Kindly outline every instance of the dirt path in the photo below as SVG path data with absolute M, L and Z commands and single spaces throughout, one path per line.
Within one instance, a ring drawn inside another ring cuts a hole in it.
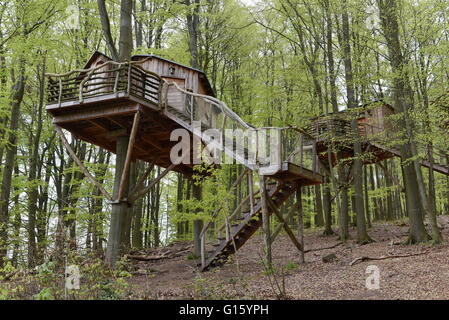
M 295 247 L 285 235 L 280 236 L 273 245 L 273 261 L 278 267 L 284 265 L 287 269 L 282 277 L 280 271 L 276 278 L 280 284 L 284 277 L 286 297 L 290 299 L 449 299 L 449 245 L 408 245 L 396 244 L 406 242 L 408 226 L 378 224 L 368 231 L 376 243 L 360 246 L 351 241 L 331 249 L 307 252 L 305 265 L 296 265 L 297 256 Z M 279 292 L 275 284 L 271 286 L 269 279 L 264 273 L 258 253 L 262 253 L 263 241 L 261 235 L 255 235 L 240 249 L 235 257 L 222 267 L 203 273 L 198 273 L 195 260 L 187 260 L 187 253 L 171 259 L 162 259 L 157 261 L 136 263 L 133 270 L 138 270 L 130 281 L 136 296 L 154 299 L 243 299 L 276 299 Z M 339 242 L 336 236 L 325 237 L 321 236 L 322 230 L 306 231 L 305 242 L 306 249 L 329 247 Z M 423 252 L 427 253 L 418 256 L 363 262 L 350 266 L 350 262 L 360 256 L 378 257 L 388 255 L 399 255 Z M 366 287 L 366 279 L 370 274 L 365 273 L 369 265 L 377 266 L 380 273 L 379 289 L 369 291 Z M 441 216 L 439 221 L 446 244 L 449 240 L 449 216 Z M 322 263 L 322 257 L 332 253 L 337 257 L 332 263 Z M 355 239 L 355 230 L 350 230 L 351 236 Z M 187 243 L 175 245 L 185 247 Z

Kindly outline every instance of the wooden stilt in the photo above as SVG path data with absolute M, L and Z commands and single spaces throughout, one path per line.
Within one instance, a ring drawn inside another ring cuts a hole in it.
M 69 154 L 81 170 L 91 183 L 93 183 L 98 189 L 105 197 L 108 201 L 112 201 L 112 197 L 110 195 L 101 185 L 89 172 L 82 162 L 78 158 L 65 137 L 63 132 L 62 131 L 61 127 L 54 123 L 54 127 L 62 142 Z
M 298 203 L 297 201 L 289 211 L 288 213 L 284 215 L 283 219 L 284 221 L 288 221 L 296 211 L 298 207 Z M 271 236 L 271 241 L 274 242 L 280 231 L 284 226 L 284 223 L 280 223 L 275 229 Z
M 303 248 L 291 229 L 283 218 L 278 209 L 274 203 L 269 197 L 268 199 L 268 203 L 271 208 L 281 223 L 287 234 L 295 246 L 296 246 L 300 253 L 303 252 Z
M 135 114 L 132 128 L 128 146 L 124 169 L 121 179 L 120 186 L 118 194 L 117 199 L 114 199 L 120 201 L 122 198 L 126 180 L 128 175 L 129 169 L 132 153 L 134 146 L 136 135 L 138 128 L 140 117 L 140 111 L 138 110 Z
M 253 171 L 249 171 L 248 174 L 248 182 L 250 201 L 250 215 L 251 217 L 254 213 L 254 200 L 253 183 Z
M 267 268 L 271 269 L 272 265 L 271 243 L 270 234 L 270 225 L 268 209 L 268 204 L 266 188 L 265 176 L 260 175 L 260 181 L 261 203 L 262 215 L 264 235 L 265 255 L 265 262 Z
M 205 268 L 206 264 L 206 260 L 205 245 L 205 235 L 204 233 L 201 237 L 201 262 L 202 268 Z
M 302 198 L 302 194 L 301 185 L 299 182 L 297 187 L 296 194 L 296 195 L 298 207 L 298 241 L 300 245 L 301 248 L 299 252 L 299 263 L 302 264 L 305 262 L 304 253 L 304 249 L 303 228 L 303 215 Z

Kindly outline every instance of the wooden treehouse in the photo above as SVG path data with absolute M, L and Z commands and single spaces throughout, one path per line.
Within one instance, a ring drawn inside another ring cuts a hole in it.
M 381 162 L 386 159 L 396 156 L 400 157 L 399 147 L 391 144 L 395 137 L 396 133 L 390 117 L 396 113 L 392 106 L 382 101 L 377 101 L 361 106 L 358 110 L 357 118 L 362 145 L 364 164 L 376 164 L 386 171 Z M 320 165 L 324 168 L 329 166 L 328 148 L 332 141 L 333 145 L 342 153 L 344 159 L 350 159 L 354 157 L 353 143 L 351 125 L 351 116 L 350 111 L 345 110 L 336 114 L 332 114 L 327 117 L 321 117 L 313 120 L 307 130 L 309 134 L 315 138 L 317 151 Z M 435 162 L 433 165 L 434 170 L 445 175 L 449 175 L 449 170 L 445 162 L 448 156 L 447 152 L 434 147 L 433 153 Z M 423 158 L 419 160 L 422 165 L 428 168 L 430 167 L 429 159 Z M 331 158 L 333 165 L 336 161 L 336 155 L 333 151 Z M 425 146 L 417 142 L 418 149 L 424 150 Z
M 55 128 L 69 153 L 91 182 L 113 203 L 124 202 L 131 204 L 144 195 L 164 176 L 172 170 L 188 175 L 193 174 L 194 160 L 194 147 L 189 149 L 189 155 L 183 155 L 182 162 L 173 163 L 170 156 L 171 150 L 179 141 L 170 141 L 171 133 L 176 129 L 186 129 L 190 140 L 198 139 L 204 145 L 214 142 L 220 152 L 247 168 L 234 183 L 233 188 L 247 179 L 250 193 L 225 220 L 222 226 L 212 230 L 216 224 L 208 222 L 201 231 L 202 270 L 224 262 L 228 256 L 240 248 L 260 226 L 269 222 L 268 216 L 275 214 L 301 253 L 303 249 L 302 240 L 295 237 L 285 221 L 298 209 L 298 219 L 302 219 L 299 189 L 303 186 L 323 183 L 323 178 L 318 172 L 315 139 L 308 134 L 296 128 L 257 128 L 245 122 L 227 107 L 225 103 L 215 98 L 211 85 L 203 72 L 154 55 L 135 55 L 128 62 L 118 63 L 99 52 L 95 52 L 83 68 L 63 74 L 49 74 L 47 111 L 52 115 Z M 69 131 L 75 137 L 115 153 L 117 138 L 121 136 L 129 137 L 128 149 L 119 191 L 112 196 L 92 177 L 83 164 L 76 156 L 61 129 Z M 128 174 L 130 161 L 141 160 L 152 164 L 128 195 L 123 193 L 124 182 Z M 285 217 L 281 216 L 278 209 L 296 190 L 297 204 Z M 165 168 L 161 175 L 145 186 L 146 180 L 154 165 Z M 226 129 L 249 131 L 243 141 L 235 135 L 228 136 Z M 211 245 L 206 236 L 218 232 L 210 251 L 206 253 L 206 247 Z M 253 181 L 253 171 L 259 172 L 260 182 Z M 217 219 L 220 207 L 212 215 L 212 220 Z M 210 128 L 220 135 L 212 136 Z M 247 137 L 256 137 L 255 142 Z

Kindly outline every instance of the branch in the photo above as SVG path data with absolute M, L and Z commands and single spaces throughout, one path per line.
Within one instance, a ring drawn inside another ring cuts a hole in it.
M 411 254 L 399 255 L 393 255 L 377 257 L 369 257 L 365 256 L 359 257 L 350 262 L 349 265 L 352 266 L 356 264 L 364 261 L 377 260 L 383 260 L 392 258 L 401 258 L 415 256 L 422 255 L 427 253 L 427 251 L 423 251 L 423 252 Z
M 97 0 L 99 13 L 100 15 L 100 19 L 104 36 L 112 57 L 114 61 L 118 61 L 119 57 L 118 52 L 112 37 L 110 27 L 110 23 L 108 15 L 105 4 L 105 0 Z

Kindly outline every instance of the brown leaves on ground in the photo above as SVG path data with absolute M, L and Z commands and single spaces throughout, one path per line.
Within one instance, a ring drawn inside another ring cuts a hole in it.
M 435 246 L 430 243 L 422 245 L 406 245 L 408 227 L 391 224 L 376 224 L 369 230 L 369 234 L 376 242 L 360 246 L 352 240 L 340 245 L 336 236 L 322 237 L 322 230 L 305 231 L 306 263 L 302 265 L 297 264 L 298 257 L 296 249 L 287 236 L 281 234 L 272 246 L 273 261 L 275 265 L 274 275 L 279 283 L 284 282 L 286 297 L 290 299 L 449 299 L 449 265 L 449 217 L 440 215 L 439 220 L 445 244 Z M 255 235 L 223 266 L 204 273 L 199 273 L 196 265 L 199 261 L 187 260 L 187 252 L 169 259 L 162 259 L 151 261 L 139 261 L 133 266 L 141 271 L 129 280 L 137 297 L 165 299 L 187 298 L 200 299 L 243 299 L 276 299 L 280 294 L 270 282 L 257 253 L 263 251 L 263 239 L 261 235 Z M 369 265 L 376 265 L 380 271 L 380 288 L 376 290 L 367 290 L 365 283 L 370 274 L 365 273 Z M 378 257 L 399 256 L 392 259 L 388 258 L 372 261 L 360 261 L 350 267 L 351 262 L 360 257 Z M 322 263 L 322 257 L 333 253 L 337 257 L 330 263 Z M 350 230 L 352 239 L 356 239 L 356 230 Z M 178 246 L 186 246 L 186 242 Z M 328 248 L 321 250 L 313 249 Z

